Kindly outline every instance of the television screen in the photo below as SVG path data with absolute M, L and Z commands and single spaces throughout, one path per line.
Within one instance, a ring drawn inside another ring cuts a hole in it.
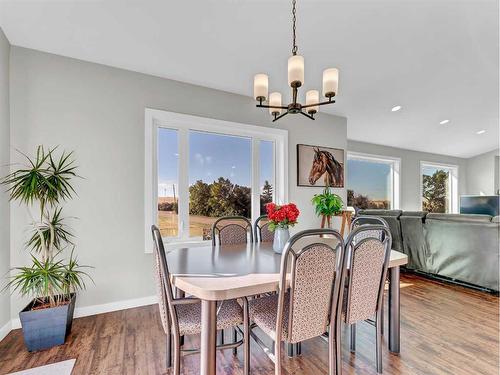
M 500 196 L 497 195 L 493 196 L 460 196 L 460 214 L 484 214 L 494 216 L 500 215 Z

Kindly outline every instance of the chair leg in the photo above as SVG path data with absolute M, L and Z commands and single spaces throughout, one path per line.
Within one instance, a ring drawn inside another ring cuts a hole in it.
M 351 353 L 355 353 L 356 347 L 356 324 L 354 323 L 350 325 L 350 349 Z
M 383 301 L 382 301 L 380 309 L 381 309 L 381 317 L 380 322 L 381 330 L 381 334 L 384 335 L 384 318 L 385 320 L 384 313 L 384 305 Z
M 337 321 L 335 329 L 335 337 L 336 355 L 336 359 L 335 374 L 337 375 L 341 375 L 342 373 L 342 354 L 341 333 L 341 319 L 337 317 Z
M 377 373 L 382 373 L 382 323 L 381 325 L 382 315 L 380 309 L 377 313 L 375 325 L 376 327 L 376 361 Z
M 244 354 L 244 375 L 249 375 L 250 373 L 250 329 L 249 315 L 248 306 L 248 302 L 246 298 L 243 298 L 243 328 L 244 338 L 243 336 Z
M 237 330 L 238 329 L 234 328 L 232 330 L 232 342 L 234 343 L 238 341 L 238 337 Z M 233 351 L 233 355 L 237 355 L 238 348 L 236 347 L 231 351 Z
M 220 330 L 219 333 L 219 345 L 224 345 L 224 330 Z
M 181 350 L 180 343 L 180 337 L 178 334 L 174 334 L 173 337 L 173 348 L 174 352 L 173 367 L 173 374 L 176 375 L 180 375 L 180 363 L 181 359 L 180 355 Z
M 167 368 L 171 368 L 172 366 L 172 336 L 171 334 L 167 334 L 166 337 L 166 366 Z
M 334 325 L 330 323 L 328 334 L 328 347 L 329 351 L 328 366 L 328 374 L 331 375 L 336 375 L 337 373 L 337 354 L 336 349 L 337 351 L 336 344 L 337 344 L 336 329 Z
M 282 374 L 281 353 L 281 341 L 276 340 L 274 343 L 275 367 L 275 375 L 280 375 Z

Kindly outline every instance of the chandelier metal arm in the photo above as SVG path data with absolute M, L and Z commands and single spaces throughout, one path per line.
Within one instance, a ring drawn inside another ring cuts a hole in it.
M 306 113 L 301 111 L 302 112 L 298 112 L 312 120 L 316 120 L 315 119 L 313 116 L 314 115 L 310 115 Z
M 278 116 L 275 113 L 275 118 L 273 119 L 273 123 L 274 122 L 280 119 L 288 114 L 290 112 L 286 111 L 288 112 L 285 112 L 282 114 Z
M 293 87 L 292 90 L 292 96 L 293 100 L 292 101 L 294 105 L 298 103 L 297 102 L 298 88 L 297 87 Z
M 311 107 L 324 105 L 331 104 L 335 103 L 335 101 L 330 99 L 331 100 L 327 101 L 312 104 L 304 105 L 302 106 L 303 110 L 305 108 Z
M 288 110 L 288 107 L 286 106 L 273 106 L 262 104 L 257 104 L 256 107 L 261 108 L 268 108 L 279 109 L 283 109 Z

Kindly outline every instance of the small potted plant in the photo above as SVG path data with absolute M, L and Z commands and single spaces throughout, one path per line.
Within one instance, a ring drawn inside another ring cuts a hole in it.
M 31 265 L 13 268 L 14 274 L 6 287 L 19 292 L 23 296 L 29 296 L 33 300 L 19 313 L 25 343 L 29 351 L 41 350 L 64 343 L 67 335 L 71 329 L 77 291 L 85 288 L 85 279 L 88 275 L 78 261 L 74 254 L 74 246 L 71 241 L 73 236 L 63 216 L 61 204 L 72 197 L 75 192 L 72 183 L 76 169 L 71 153 L 62 152 L 59 157 L 55 157 L 55 149 L 46 151 L 40 145 L 33 159 L 25 155 L 27 161 L 26 165 L 14 171 L 2 179 L 1 183 L 8 186 L 8 192 L 11 200 L 25 205 L 32 220 L 28 239 L 25 246 L 31 254 Z M 33 210 L 38 211 L 35 216 Z
M 331 228 L 331 217 L 336 215 L 342 211 L 343 203 L 341 197 L 336 194 L 332 193 L 330 187 L 327 186 L 324 190 L 322 194 L 317 194 L 312 198 L 312 202 L 315 208 L 316 214 L 322 218 L 321 225 L 321 229 L 326 227 Z
M 274 231 L 273 250 L 277 253 L 281 254 L 286 243 L 290 236 L 289 231 L 289 227 L 295 225 L 300 212 L 295 204 L 291 203 L 283 205 L 277 205 L 274 203 L 268 203 L 266 206 L 267 215 L 270 222 L 269 225 L 269 230 Z

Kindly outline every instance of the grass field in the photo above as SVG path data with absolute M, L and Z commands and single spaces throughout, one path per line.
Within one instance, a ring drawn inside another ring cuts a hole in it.
M 163 237 L 164 236 L 169 237 L 174 237 L 178 235 L 178 216 L 175 212 L 171 211 L 158 211 L 158 225 Z M 193 215 L 190 215 L 189 220 L 190 225 L 189 227 L 190 237 L 203 237 L 205 232 L 205 237 L 209 234 L 213 223 L 217 218 Z
M 206 239 L 211 239 L 210 233 L 213 223 L 219 218 L 203 216 L 196 215 L 189 215 L 189 237 L 196 237 Z M 178 214 L 174 211 L 158 211 L 158 226 L 163 237 L 176 237 L 179 235 L 178 220 Z M 172 203 L 176 201 L 173 197 L 158 197 L 158 203 Z

